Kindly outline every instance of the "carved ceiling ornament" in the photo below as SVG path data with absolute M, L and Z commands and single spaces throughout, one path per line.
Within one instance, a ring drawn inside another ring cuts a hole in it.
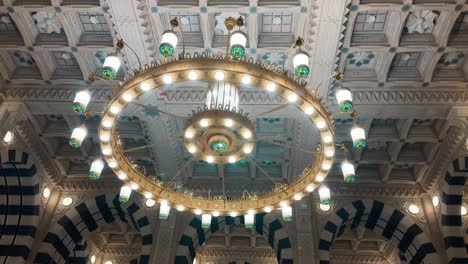
M 431 33 L 433 30 L 437 19 L 439 15 L 436 13 L 430 10 L 420 10 L 410 13 L 410 14 L 405 24 L 405 26 L 410 34 L 415 33 Z
M 53 13 L 48 12 L 44 11 L 40 11 L 33 15 L 32 16 L 40 33 L 44 33 L 48 34 L 53 33 L 60 34 L 62 30 L 62 26 L 57 16 Z
M 354 66 L 359 67 L 365 65 L 369 65 L 371 61 L 375 56 L 373 52 L 357 52 L 348 55 L 349 64 Z

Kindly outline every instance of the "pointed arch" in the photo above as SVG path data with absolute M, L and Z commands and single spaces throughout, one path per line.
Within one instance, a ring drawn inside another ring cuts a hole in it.
M 196 252 L 204 243 L 208 239 L 210 235 L 220 230 L 223 230 L 226 225 L 240 224 L 244 224 L 244 216 L 234 217 L 227 216 L 225 217 L 213 217 L 209 229 L 203 229 L 201 225 L 201 221 L 198 217 L 194 217 L 185 229 L 179 240 L 176 253 L 175 264 L 187 264 L 192 263 L 196 256 Z M 255 231 L 263 236 L 266 241 L 268 242 L 275 252 L 279 263 L 282 264 L 293 264 L 292 244 L 287 231 L 281 219 L 280 215 L 274 212 L 267 214 L 263 213 L 255 215 Z
M 100 225 L 111 223 L 118 221 L 126 222 L 141 233 L 142 241 L 142 249 L 139 261 L 135 260 L 131 263 L 149 264 L 150 256 L 153 239 L 151 225 L 149 219 L 137 203 L 130 201 L 126 203 L 120 203 L 118 195 L 114 196 L 106 194 L 101 194 L 85 201 L 69 209 L 51 228 L 42 243 L 39 252 L 36 256 L 35 263 L 87 263 L 88 257 L 87 244 L 84 238 L 91 232 L 97 230 Z
M 462 201 L 466 179 L 468 175 L 468 157 L 463 157 L 454 160 L 449 166 L 442 185 L 441 210 L 441 227 L 443 234 L 445 247 L 449 259 L 449 263 L 468 263 L 468 254 L 467 250 L 468 246 L 468 241 L 465 241 L 461 212 Z
M 439 263 L 435 248 L 420 226 L 409 216 L 393 207 L 376 200 L 358 200 L 353 202 L 349 205 L 339 209 L 329 217 L 322 230 L 319 242 L 320 258 L 320 264 L 330 264 L 330 251 L 334 240 L 347 230 L 362 226 L 371 230 L 395 242 L 399 251 L 400 258 L 405 259 L 410 263 Z
M 29 154 L 17 148 L 4 148 L 0 150 L 0 252 L 0 262 L 5 263 L 21 263 L 28 257 L 36 232 L 39 221 L 40 213 L 40 180 L 34 160 Z

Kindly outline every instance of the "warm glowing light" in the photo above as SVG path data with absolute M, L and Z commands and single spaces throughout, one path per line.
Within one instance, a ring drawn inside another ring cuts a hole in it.
M 248 75 L 246 75 L 242 77 L 241 82 L 244 84 L 250 84 L 251 82 L 251 77 Z
M 281 203 L 280 201 L 280 207 L 284 207 L 289 205 L 288 204 L 286 201 L 282 201 Z
M 324 138 L 323 136 L 323 141 L 326 143 L 330 143 L 332 141 L 332 137 L 330 136 L 325 136 Z
M 288 97 L 288 101 L 291 102 L 296 102 L 298 98 L 296 94 L 294 92 L 292 95 L 291 93 Z
M 102 76 L 106 79 L 115 79 L 116 76 L 121 64 L 120 58 L 115 54 L 109 54 L 106 58 L 103 65 Z
M 225 122 L 225 126 L 228 127 L 232 127 L 233 125 L 233 120 L 231 119 L 226 119 Z
M 207 156 L 206 159 L 207 162 L 210 163 L 214 162 L 214 157 L 212 156 Z
M 302 199 L 302 195 L 300 194 L 295 194 L 294 196 L 294 200 L 298 201 Z
M 148 91 L 152 88 L 151 87 L 148 83 L 144 82 L 142 82 L 140 86 L 141 90 L 144 91 Z
M 200 125 L 203 127 L 206 127 L 210 124 L 209 123 L 207 119 L 203 119 L 200 121 Z
M 244 223 L 246 228 L 248 229 L 252 229 L 254 226 L 254 214 L 253 210 L 249 210 L 247 214 L 245 215 L 244 216 Z
M 299 77 L 303 78 L 308 76 L 310 72 L 309 63 L 309 57 L 307 53 L 302 51 L 301 51 L 297 53 L 296 53 L 293 59 L 294 72 L 297 77 Z
M 118 176 L 118 177 L 120 180 L 124 180 L 127 179 L 127 175 L 124 173 L 120 173 Z
M 319 206 L 321 210 L 326 212 L 330 210 L 331 208 L 330 204 L 320 204 Z
M 275 83 L 268 83 L 266 87 L 267 91 L 268 91 L 272 92 L 276 90 L 276 86 Z
M 152 198 L 153 194 L 152 196 L 152 193 L 148 192 L 145 193 L 145 198 L 149 199 Z
M 94 255 L 92 255 L 90 259 L 91 263 L 92 264 L 94 264 L 96 260 L 96 256 Z
M 191 80 L 197 80 L 198 78 L 198 76 L 196 72 L 194 71 L 190 71 L 188 74 L 188 79 Z
M 461 207 L 461 215 L 463 216 L 467 215 L 468 211 L 466 207 L 463 205 Z
M 95 160 L 94 160 L 91 165 L 89 173 L 89 178 L 94 179 L 99 179 L 100 176 L 104 167 L 104 163 L 100 158 Z
M 267 214 L 268 213 L 272 211 L 272 208 L 270 207 L 265 207 L 264 210 Z
M 331 168 L 331 164 L 327 163 L 323 163 L 322 165 L 322 169 L 325 170 L 329 170 Z
M 349 162 L 349 161 L 345 159 L 341 164 L 341 169 L 343 174 L 344 180 L 344 181 L 349 182 L 354 182 L 355 180 L 355 170 L 354 165 Z
M 156 203 L 156 201 L 152 199 L 147 199 L 145 203 L 146 206 L 149 207 L 153 207 Z
M 210 227 L 211 223 L 212 215 L 208 214 L 203 214 L 202 217 L 202 228 L 206 229 Z
M 4 139 L 3 137 L 3 142 L 7 144 L 10 144 L 14 142 L 14 133 L 11 131 L 7 131 L 5 134 Z
M 316 126 L 320 129 L 321 129 L 325 128 L 326 124 L 324 121 L 321 121 L 317 122 Z
M 91 96 L 88 90 L 85 90 L 78 92 L 75 96 L 73 103 L 73 110 L 78 113 L 84 113 L 91 99 Z
M 308 115 L 312 115 L 314 112 L 315 111 L 313 107 L 308 107 L 303 111 Z
M 309 193 L 314 191 L 314 187 L 312 185 L 308 185 L 306 188 L 306 191 L 309 192 Z
M 110 261 L 106 261 L 105 264 L 113 264 L 113 262 L 109 260 Z
M 169 84 L 173 82 L 173 80 L 171 76 L 167 75 L 163 77 L 163 81 L 165 84 Z
M 193 138 L 194 134 L 192 132 L 188 131 L 185 132 L 185 137 L 189 139 Z
M 165 31 L 164 31 L 161 37 L 161 41 L 160 43 L 159 50 L 160 54 L 166 57 L 172 56 L 174 54 L 176 47 L 178 43 L 178 38 L 176 34 L 173 30 L 167 30 Z
M 132 183 L 130 187 L 131 187 L 132 190 L 137 190 L 139 187 L 140 186 L 136 183 Z
M 228 159 L 229 163 L 235 163 L 236 161 L 236 157 L 234 156 L 230 156 Z
M 292 221 L 292 207 L 290 206 L 285 206 L 281 208 L 283 220 L 287 222 Z
M 106 142 L 108 142 L 110 139 L 109 135 L 105 134 L 101 134 L 100 136 L 100 140 Z
M 438 195 L 434 195 L 432 198 L 432 202 L 434 207 L 438 207 L 440 202 L 440 199 Z
M 112 161 L 108 163 L 108 166 L 111 168 L 116 168 L 117 166 L 117 162 L 113 161 Z
M 73 129 L 69 142 L 70 146 L 71 146 L 75 148 L 79 148 L 87 134 L 87 130 L 84 126 L 82 127 L 78 127 Z
M 353 110 L 352 95 L 350 90 L 346 88 L 340 88 L 335 92 L 335 96 L 341 112 L 349 112 Z
M 319 182 L 323 182 L 324 180 L 324 176 L 320 175 L 316 176 L 316 181 Z
M 166 203 L 168 202 L 164 200 L 160 203 L 160 207 L 159 218 L 162 220 L 164 220 L 168 218 L 170 211 L 170 206 Z
M 133 100 L 133 96 L 132 95 L 128 93 L 124 93 L 122 96 L 122 99 L 127 102 L 129 102 Z
M 330 150 L 326 150 L 328 151 L 325 151 L 325 155 L 328 157 L 333 157 L 334 155 L 334 151 Z
M 70 197 L 66 197 L 62 200 L 62 204 L 65 206 L 68 206 L 72 204 L 73 203 L 73 199 Z
M 217 71 L 215 74 L 215 79 L 219 81 L 223 80 L 225 76 L 224 72 L 220 71 Z
M 252 148 L 248 146 L 246 146 L 243 148 L 243 152 L 246 154 L 248 154 L 252 152 Z
M 103 149 L 102 150 L 102 154 L 105 155 L 111 155 L 112 151 L 110 148 L 105 148 Z
M 412 204 L 408 206 L 408 211 L 413 214 L 418 214 L 420 210 L 420 209 L 417 205 L 413 204 Z
M 197 215 L 201 215 L 202 214 L 202 210 L 198 209 L 197 209 L 193 212 Z
M 46 187 L 45 189 L 44 187 L 42 194 L 44 198 L 49 198 L 51 193 L 51 190 L 50 189 Z
M 189 145 L 188 151 L 193 154 L 193 152 L 194 154 L 197 150 L 196 146 L 192 145 L 190 147 Z
M 366 137 L 364 129 L 356 125 L 355 124 L 351 130 L 351 135 L 353 142 L 353 146 L 356 148 L 361 149 L 367 146 L 366 139 Z
M 243 137 L 246 139 L 248 139 L 252 137 L 252 132 L 250 131 L 246 131 L 243 133 Z
M 109 109 L 112 114 L 118 114 L 120 112 L 120 108 L 117 106 L 111 106 L 110 109 Z
M 122 202 L 128 202 L 130 196 L 132 192 L 132 189 L 128 186 L 125 185 L 121 187 L 119 197 L 119 201 Z
M 178 205 L 177 208 L 178 211 L 184 211 L 185 209 L 186 208 L 182 205 Z
M 214 216 L 212 217 L 219 217 L 220 214 L 219 211 L 213 211 L 212 215 Z
M 331 202 L 331 196 L 330 189 L 325 186 L 322 186 L 319 190 L 319 195 L 321 204 L 330 204 Z
M 112 126 L 113 122 L 110 120 L 104 120 L 102 123 L 103 126 L 107 128 L 110 128 Z
M 245 33 L 239 30 L 237 30 L 231 34 L 230 41 L 229 40 L 230 46 L 230 53 L 233 58 L 238 59 L 242 58 L 245 54 L 245 49 L 247 42 L 247 37 Z
M 232 217 L 236 217 L 237 216 L 237 212 L 233 211 L 231 212 L 230 213 L 231 218 Z

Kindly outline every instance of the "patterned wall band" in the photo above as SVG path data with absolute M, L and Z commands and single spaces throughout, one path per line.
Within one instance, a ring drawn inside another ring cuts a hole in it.
M 88 258 L 87 243 L 85 239 L 89 233 L 98 229 L 100 225 L 121 221 L 126 222 L 141 233 L 142 241 L 142 245 L 141 254 L 138 261 L 135 260 L 131 263 L 150 264 L 150 256 L 153 239 L 150 221 L 145 212 L 136 202 L 119 203 L 118 196 L 111 196 L 102 194 L 85 201 L 71 208 L 50 228 L 49 232 L 43 241 L 40 249 L 35 259 L 35 263 L 88 263 Z
M 39 221 L 40 207 L 39 177 L 33 159 L 26 153 L 18 149 L 10 149 L 4 148 L 0 150 L 0 263 L 23 263 L 28 256 L 34 239 Z
M 209 229 L 202 229 L 200 218 L 196 217 L 192 219 L 180 238 L 176 254 L 175 264 L 187 264 L 192 263 L 195 258 L 197 250 L 204 242 L 208 240 L 210 235 L 224 229 L 225 225 L 244 224 L 244 216 L 234 217 L 225 216 L 227 217 L 213 217 Z M 293 264 L 293 258 L 291 242 L 287 232 L 283 225 L 280 214 L 273 213 L 267 214 L 263 213 L 255 215 L 255 229 L 257 233 L 261 234 L 264 238 L 274 250 L 278 259 L 278 263 L 283 264 Z
M 330 250 L 335 239 L 349 229 L 353 229 L 359 226 L 365 227 L 395 242 L 399 251 L 400 259 L 409 261 L 407 263 L 440 263 L 435 248 L 420 226 L 415 223 L 413 218 L 398 210 L 381 202 L 374 200 L 356 200 L 350 205 L 342 208 L 331 214 L 322 231 L 319 242 L 320 258 L 320 264 L 330 264 Z
M 465 182 L 468 175 L 468 157 L 465 157 L 454 160 L 449 166 L 442 186 L 441 213 L 441 227 L 444 237 L 445 248 L 449 259 L 449 263 L 468 263 L 468 252 L 467 254 L 468 242 L 464 238 L 464 233 L 461 212 L 463 193 Z

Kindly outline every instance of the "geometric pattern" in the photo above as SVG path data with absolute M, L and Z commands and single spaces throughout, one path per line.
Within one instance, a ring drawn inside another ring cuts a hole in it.
M 0 263 L 22 263 L 29 255 L 31 245 L 34 239 L 39 221 L 40 207 L 39 177 L 37 174 L 37 170 L 32 158 L 28 154 L 17 149 L 9 149 L 5 148 L 0 151 L 0 174 L 3 178 L 0 186 Z
M 441 228 L 443 233 L 445 246 L 449 259 L 449 263 L 468 263 L 467 245 L 467 241 L 464 240 L 464 231 L 462 228 L 463 223 L 462 222 L 461 210 L 464 187 L 468 171 L 468 157 L 463 157 L 453 161 L 448 169 L 443 183 L 441 205 Z
M 224 229 L 225 226 L 240 224 L 244 225 L 244 216 L 233 217 L 227 216 L 225 217 L 212 217 L 211 224 L 209 229 L 203 229 L 201 225 L 202 224 L 200 218 L 194 217 L 186 228 L 179 241 L 175 261 L 176 264 L 185 264 L 192 263 L 196 256 L 196 252 L 208 239 L 210 235 Z M 287 231 L 284 227 L 282 222 L 277 214 L 273 213 L 267 214 L 261 213 L 255 215 L 255 231 L 263 236 L 266 241 L 268 242 L 275 252 L 277 257 L 278 263 L 283 264 L 293 264 L 292 247 Z
M 91 232 L 98 230 L 99 226 L 120 221 L 127 223 L 141 233 L 142 241 L 142 245 L 141 254 L 139 260 L 132 260 L 131 263 L 135 263 L 146 264 L 150 263 L 150 256 L 153 239 L 152 235 L 151 224 L 144 210 L 134 202 L 119 203 L 119 195 L 112 197 L 102 194 L 83 202 L 68 210 L 66 214 L 59 219 L 50 229 L 42 243 L 39 252 L 36 256 L 35 263 L 79 263 L 86 264 L 89 260 L 89 252 L 85 238 Z
M 329 218 L 322 230 L 319 243 L 320 257 L 320 264 L 330 264 L 330 253 L 334 240 L 339 237 L 347 230 L 362 226 L 375 232 L 396 243 L 399 250 L 399 255 L 401 260 L 406 260 L 410 263 L 438 263 L 438 258 L 435 248 L 423 231 L 414 221 L 411 217 L 400 211 L 379 201 L 373 200 L 357 200 L 333 213 Z

